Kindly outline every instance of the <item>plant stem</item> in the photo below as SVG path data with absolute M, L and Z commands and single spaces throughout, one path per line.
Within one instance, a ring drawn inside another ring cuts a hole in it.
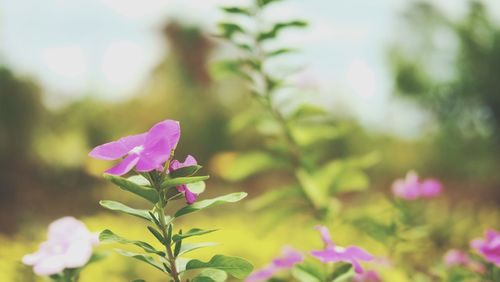
M 157 208 L 157 212 L 160 225 L 156 227 L 158 227 L 162 233 L 163 236 L 166 240 L 168 237 L 167 230 L 169 223 L 167 224 L 165 216 L 165 210 L 166 204 L 165 197 L 164 193 L 161 188 L 161 178 L 157 178 L 151 177 L 153 181 L 152 184 L 159 194 L 159 200 Z M 172 251 L 170 242 L 165 242 L 164 244 L 166 251 L 167 259 L 169 263 L 171 272 L 171 276 L 174 282 L 180 282 L 179 274 L 176 265 L 176 259 Z

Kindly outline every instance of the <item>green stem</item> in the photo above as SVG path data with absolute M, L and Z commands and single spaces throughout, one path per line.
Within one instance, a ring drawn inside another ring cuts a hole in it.
M 159 201 L 156 208 L 158 216 L 159 226 L 157 226 L 160 230 L 164 238 L 168 240 L 167 228 L 171 224 L 167 222 L 165 216 L 165 209 L 167 203 L 165 199 L 165 195 L 161 187 L 161 183 L 164 177 L 151 177 L 153 187 L 158 191 L 159 195 Z M 176 257 L 174 256 L 170 242 L 166 241 L 164 244 L 166 251 L 167 260 L 168 260 L 171 272 L 170 273 L 172 278 L 174 282 L 180 282 L 179 273 L 177 269 L 176 262 Z M 166 165 L 168 167 L 170 161 L 168 161 Z
M 294 172 L 298 169 L 302 168 L 308 170 L 308 167 L 303 159 L 300 147 L 293 135 L 292 131 L 286 119 L 280 111 L 273 105 L 272 96 L 273 89 L 272 89 L 267 80 L 268 76 L 264 69 L 264 65 L 266 60 L 266 54 L 261 44 L 257 38 L 261 28 L 257 26 L 257 33 L 253 35 L 251 39 L 254 45 L 254 49 L 252 53 L 252 59 L 259 63 L 260 68 L 255 73 L 262 82 L 262 89 L 257 89 L 258 93 L 253 93 L 253 97 L 266 109 L 267 109 L 278 123 L 280 127 L 291 157 Z M 261 8 L 258 5 L 254 7 L 253 15 L 256 20 L 256 25 L 257 25 L 261 22 L 260 17 Z M 321 217 L 321 215 L 314 203 L 308 196 L 307 198 L 310 205 L 315 212 L 315 217 Z M 299 179 L 294 174 L 295 181 L 299 183 Z

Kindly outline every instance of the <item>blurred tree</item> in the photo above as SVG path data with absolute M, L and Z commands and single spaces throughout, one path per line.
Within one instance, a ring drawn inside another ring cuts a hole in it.
M 435 118 L 437 133 L 433 139 L 426 138 L 431 148 L 428 153 L 427 168 L 441 175 L 448 175 L 459 179 L 474 178 L 494 186 L 500 181 L 496 172 L 500 165 L 498 158 L 500 152 L 500 81 L 497 76 L 500 71 L 500 29 L 491 18 L 486 7 L 480 1 L 470 1 L 466 15 L 461 20 L 453 20 L 428 2 L 418 1 L 412 3 L 406 11 L 402 24 L 397 27 L 402 29 L 389 53 L 395 77 L 396 93 L 420 103 L 425 111 L 432 113 Z

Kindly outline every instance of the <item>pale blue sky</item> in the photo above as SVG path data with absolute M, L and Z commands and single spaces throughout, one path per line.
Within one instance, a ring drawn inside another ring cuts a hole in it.
M 122 99 L 130 96 L 140 87 L 165 50 L 159 30 L 166 19 L 173 18 L 213 28 L 222 16 L 216 8 L 223 4 L 245 3 L 245 0 L 29 0 L 0 0 L 0 61 L 16 69 L 19 73 L 31 76 L 40 81 L 48 94 L 48 101 L 71 101 L 89 93 L 100 93 L 103 99 Z M 268 13 L 275 19 L 297 17 L 307 19 L 311 25 L 306 31 L 290 33 L 282 40 L 302 47 L 302 53 L 291 60 L 308 66 L 302 77 L 318 85 L 323 97 L 332 108 L 347 108 L 366 125 L 392 131 L 409 136 L 415 135 L 424 119 L 418 109 L 392 97 L 390 76 L 386 66 L 386 48 L 393 36 L 401 12 L 408 0 L 290 0 L 278 5 Z M 451 15 L 458 16 L 464 11 L 466 0 L 440 0 L 433 1 Z M 491 6 L 500 19 L 500 1 L 489 0 Z M 406 115 L 399 115 L 403 110 Z

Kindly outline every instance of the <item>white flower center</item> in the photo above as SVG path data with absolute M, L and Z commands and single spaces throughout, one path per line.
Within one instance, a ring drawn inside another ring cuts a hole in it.
M 334 249 L 336 252 L 341 253 L 345 252 L 346 249 L 344 247 L 336 246 L 335 245 Z
M 133 149 L 129 151 L 130 154 L 134 154 L 132 153 L 138 154 L 144 150 L 144 148 L 141 144 L 140 146 L 137 146 L 133 148 Z

